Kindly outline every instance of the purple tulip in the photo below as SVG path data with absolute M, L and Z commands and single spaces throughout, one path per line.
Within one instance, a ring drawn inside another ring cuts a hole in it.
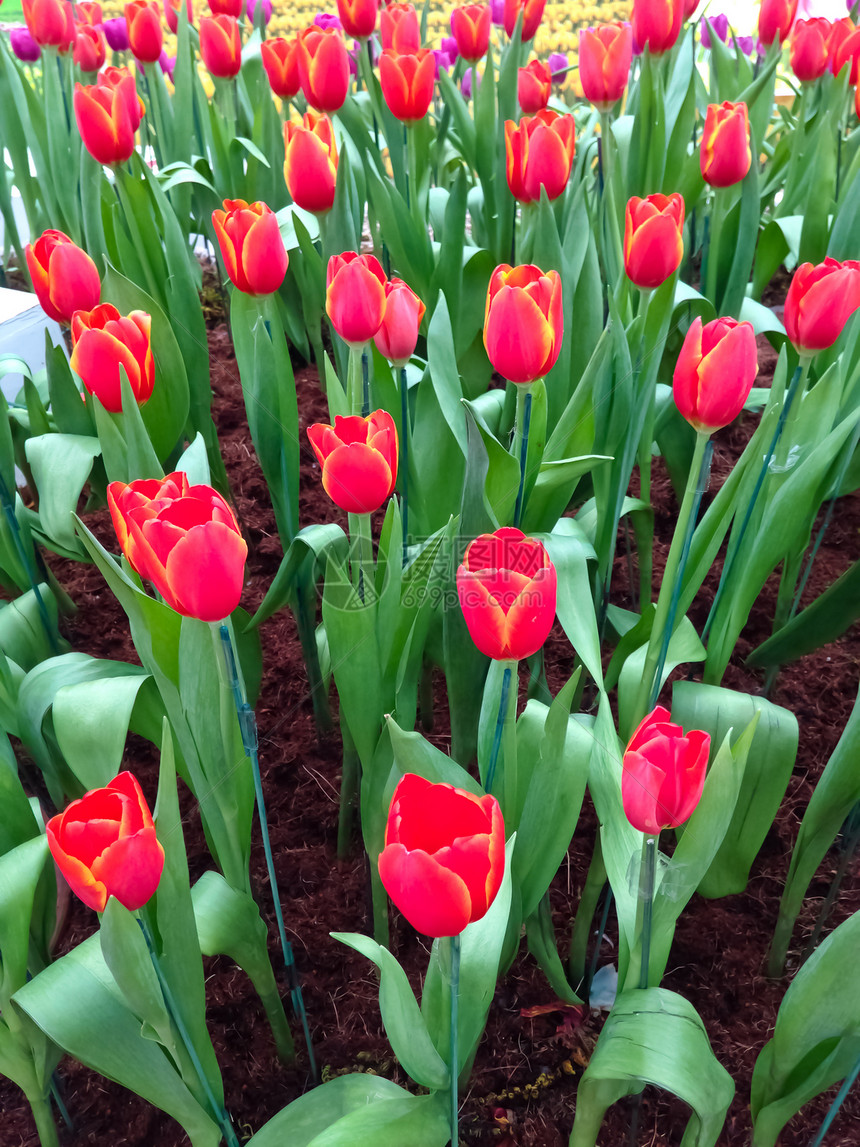
M 354 41 L 354 47 L 347 52 L 349 71 L 352 76 L 358 76 L 358 65 L 359 55 L 363 49 L 361 44 L 357 41 Z
M 163 73 L 173 82 L 174 76 L 174 72 L 177 56 L 168 56 L 166 50 L 162 50 L 158 62 Z
M 455 62 L 459 55 L 459 51 L 455 37 L 443 37 L 441 41 L 441 51 L 447 55 L 451 63 Z
M 504 22 L 504 18 L 505 0 L 491 0 L 491 15 L 492 23 L 497 26 L 503 26 Z
M 319 13 L 314 19 L 313 24 L 323 29 L 333 28 L 342 31 L 342 24 L 338 16 L 328 13 Z
M 562 82 L 565 78 L 569 64 L 567 55 L 563 53 L 551 53 L 547 61 L 554 82 Z
M 461 82 L 461 89 L 463 96 L 467 99 L 471 98 L 473 91 L 473 76 L 476 77 L 475 87 L 479 89 L 481 81 L 481 77 L 480 73 L 476 73 L 474 68 L 468 67 L 465 72 Z
M 752 55 L 755 45 L 753 38 L 749 36 L 739 36 L 735 38 L 737 45 L 745 55 L 749 56 Z
M 712 41 L 710 31 L 713 30 L 724 44 L 727 42 L 729 24 L 727 15 L 723 14 L 719 14 L 708 18 L 703 17 L 700 23 L 700 37 L 702 45 L 705 49 L 711 49 L 712 45 Z
M 262 7 L 263 21 L 264 27 L 268 25 L 272 16 L 272 0 L 262 0 Z M 256 9 L 257 0 L 246 0 L 246 17 L 253 27 Z
M 447 52 L 440 49 L 433 49 L 433 53 L 435 61 L 435 78 L 438 79 L 440 70 L 444 70 L 447 72 L 450 67 L 452 62 Z
M 19 59 L 25 62 L 33 62 L 39 59 L 41 54 L 40 46 L 34 39 L 24 25 L 15 27 L 10 30 L 10 41 L 13 52 Z
M 102 28 L 107 42 L 111 49 L 118 52 L 128 50 L 129 44 L 127 25 L 125 17 L 118 17 L 103 21 Z

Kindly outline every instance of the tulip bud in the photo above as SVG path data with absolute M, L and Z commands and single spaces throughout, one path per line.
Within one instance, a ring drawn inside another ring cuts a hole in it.
M 373 340 L 380 353 L 397 367 L 405 366 L 415 352 L 420 326 L 426 309 L 424 304 L 406 283 L 396 277 L 385 283 L 385 309 L 381 325 Z
M 101 4 L 96 0 L 83 0 L 75 6 L 75 18 L 78 25 L 87 24 L 95 27 L 102 25 L 103 21 L 103 16 Z
M 579 39 L 579 73 L 584 95 L 599 111 L 607 112 L 622 97 L 628 81 L 632 57 L 632 31 L 629 24 L 615 23 L 581 31 Z
M 575 121 L 571 114 L 562 115 L 545 108 L 533 117 L 523 117 L 518 126 L 511 121 L 505 122 L 506 167 L 507 182 L 512 194 L 521 204 L 540 200 L 542 188 L 551 202 L 564 192 L 570 176 L 575 150 Z
M 233 17 L 222 15 L 201 18 L 199 31 L 200 41 L 200 52 L 204 64 L 213 77 L 227 79 L 235 77 L 240 72 L 242 61 L 241 56 L 242 48 L 238 20 Z
M 632 19 L 632 37 L 641 49 L 648 48 L 652 55 L 662 54 L 672 48 L 678 39 L 682 22 L 683 8 L 683 0 L 633 0 Z
M 821 17 L 807 20 L 800 20 L 795 24 L 790 41 L 790 64 L 800 82 L 809 82 L 820 78 L 828 68 L 828 40 L 832 25 L 829 21 Z
M 800 353 L 808 356 L 833 345 L 840 336 L 847 321 L 860 306 L 860 262 L 851 260 L 842 263 L 828 256 L 822 264 L 805 263 L 797 268 L 790 284 L 785 303 L 784 319 L 787 336 Z
M 518 69 L 518 102 L 523 113 L 531 115 L 546 108 L 552 89 L 552 79 L 550 70 L 547 64 L 535 59 L 530 62 L 527 67 Z
M 165 19 L 169 29 L 174 35 L 177 33 L 179 20 L 179 12 L 181 8 L 183 0 L 163 0 L 163 7 Z M 189 25 L 193 23 L 193 0 L 185 0 L 185 6 Z
M 758 23 L 758 37 L 767 48 L 777 39 L 781 45 L 787 38 L 795 19 L 798 4 L 798 0 L 761 0 Z
M 398 443 L 396 427 L 390 414 L 379 409 L 366 418 L 359 416 L 335 417 L 334 425 L 316 424 L 307 427 L 308 437 L 321 469 L 323 487 L 334 503 L 348 513 L 372 513 L 381 507 L 391 495 L 396 483 L 398 460 Z
M 374 255 L 359 255 L 353 251 L 330 257 L 327 269 L 326 312 L 337 333 L 348 345 L 360 347 L 370 341 L 379 330 L 385 311 L 385 273 Z
M 41 57 L 41 48 L 26 27 L 22 25 L 12 28 L 9 34 L 11 47 L 16 57 L 24 62 L 35 62 Z
M 653 835 L 665 828 L 677 828 L 688 820 L 697 807 L 703 791 L 710 748 L 710 735 L 700 730 L 692 730 L 685 735 L 681 727 L 670 722 L 670 712 L 659 705 L 642 722 L 632 736 L 622 759 L 622 799 L 625 815 L 632 826 L 641 832 Z
M 469 63 L 475 63 L 488 53 L 491 24 L 491 10 L 489 4 L 477 4 L 473 3 L 454 8 L 451 14 L 450 23 L 451 31 L 456 43 L 459 54 Z
M 676 405 L 682 416 L 699 432 L 710 433 L 727 425 L 739 415 L 748 397 L 758 370 L 755 332 L 750 322 L 737 322 L 731 318 L 719 318 L 703 326 L 701 317 L 696 316 L 685 338 L 674 372 L 673 392 Z
M 503 263 L 495 269 L 489 283 L 485 310 L 484 343 L 493 368 L 511 382 L 524 384 L 531 383 L 544 376 L 552 369 L 559 355 L 563 331 L 562 293 L 560 275 L 554 270 L 544 273 L 535 265 L 512 266 Z
M 677 270 L 683 257 L 683 229 L 685 214 L 684 199 L 677 193 L 667 196 L 657 193 L 642 199 L 634 197 L 628 201 L 625 217 L 624 257 L 626 276 L 641 289 L 657 288 Z
M 210 11 L 213 16 L 224 15 L 237 19 L 242 15 L 243 5 L 243 0 L 208 0 Z
M 719 105 L 708 105 L 699 156 L 702 175 L 706 182 L 715 187 L 728 187 L 742 181 L 749 172 L 752 160 L 747 103 L 732 103 L 727 101 Z
M 22 0 L 22 9 L 27 28 L 31 36 L 40 47 L 56 47 L 62 50 L 67 50 L 69 45 L 74 42 L 75 34 L 72 6 L 69 0 Z
M 104 65 L 106 58 L 106 43 L 101 30 L 88 24 L 79 25 L 76 37 L 73 58 L 74 64 L 84 72 L 97 72 Z
M 375 31 L 379 5 L 379 0 L 337 0 L 338 14 L 345 33 L 353 39 L 366 40 Z
M 266 204 L 258 202 L 250 205 L 243 200 L 223 200 L 223 209 L 212 212 L 212 223 L 217 236 L 228 275 L 238 290 L 251 295 L 266 295 L 277 291 L 283 281 L 288 265 L 288 256 L 281 237 L 277 217 Z
M 163 32 L 157 5 L 151 0 L 132 0 L 124 6 L 127 24 L 130 48 L 136 59 L 143 63 L 154 63 L 158 61 L 163 45 Z
M 850 65 L 849 82 L 851 86 L 857 83 L 860 72 L 860 27 L 856 26 L 850 17 L 845 17 L 833 23 L 828 39 L 829 66 L 832 73 L 837 76 L 846 65 Z
M 398 54 L 395 50 L 385 49 L 380 57 L 379 76 L 383 96 L 390 111 L 395 117 L 405 123 L 417 122 L 424 118 L 432 101 L 435 73 L 435 60 L 432 51 L 422 49 L 413 54 Z
M 418 52 L 421 47 L 420 27 L 415 7 L 410 3 L 393 2 L 383 8 L 380 17 L 380 34 L 383 50 L 390 49 L 401 54 Z
M 298 56 L 302 90 L 309 104 L 317 110 L 328 112 L 338 111 L 344 104 L 348 90 L 350 74 L 347 50 L 341 34 L 333 28 L 324 30 L 314 25 L 299 34 Z
M 45 313 L 57 322 L 69 323 L 76 310 L 91 310 L 98 305 L 101 287 L 98 271 L 93 260 L 64 233 L 56 230 L 47 230 L 34 243 L 26 247 L 25 255 L 34 290 Z
M 505 866 L 505 831 L 501 810 L 495 798 L 489 794 L 479 797 L 444 783 L 434 783 L 409 772 L 402 777 L 394 791 L 385 832 L 385 846 L 378 859 L 379 877 L 396 907 L 418 932 L 435 938 L 459 935 L 469 923 L 483 918 L 496 897 L 503 878 Z
M 258 23 L 257 16 L 257 4 L 260 3 L 262 26 L 267 27 L 271 20 L 272 16 L 272 0 L 245 0 L 245 13 L 247 21 L 252 27 L 256 27 Z
M 280 37 L 265 40 L 261 44 L 261 59 L 273 93 L 282 99 L 293 99 L 301 88 L 301 80 L 299 62 L 299 42 L 297 37 L 291 40 Z
M 286 185 L 292 199 L 301 208 L 316 213 L 321 213 L 331 209 L 335 197 L 338 156 L 331 120 L 324 114 L 309 112 L 304 115 L 302 126 L 289 122 L 284 125 L 285 152 L 284 173 Z
M 99 74 L 96 86 L 76 83 L 73 101 L 76 122 L 85 147 L 98 163 L 108 165 L 127 162 L 134 149 L 134 136 L 139 126 L 144 106 L 136 92 L 135 81 L 127 69 L 111 67 Z
M 112 304 L 104 303 L 87 312 L 79 310 L 72 315 L 71 329 L 73 349 L 70 362 L 72 369 L 78 374 L 86 389 L 98 399 L 107 411 L 119 414 L 122 410 L 122 399 L 120 366 L 124 370 L 136 402 L 141 405 L 150 398 L 154 385 L 154 366 L 150 338 L 151 317 L 141 311 L 133 311 L 123 318 Z
M 524 43 L 533 39 L 541 22 L 544 11 L 546 0 L 504 0 L 504 25 L 505 33 L 509 38 L 513 36 L 518 17 L 522 11 L 522 20 L 521 41 Z
M 120 52 L 129 50 L 129 45 L 127 21 L 124 16 L 104 21 L 102 27 L 107 43 L 114 52 Z

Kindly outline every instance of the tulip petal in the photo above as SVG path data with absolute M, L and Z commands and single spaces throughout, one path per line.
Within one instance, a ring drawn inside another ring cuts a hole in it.
M 93 864 L 93 877 L 103 883 L 109 894 L 113 896 L 130 911 L 135 911 L 147 903 L 158 887 L 164 864 L 164 849 L 157 839 L 155 828 L 150 827 L 128 836 L 118 838 Z
M 221 620 L 229 616 L 237 606 L 242 593 L 247 546 L 239 534 L 222 523 L 211 522 L 191 528 L 176 544 L 166 560 L 166 582 L 176 600 L 178 612 L 208 622 Z
M 70 855 L 60 846 L 51 830 L 49 821 L 47 833 L 50 850 L 55 863 L 74 894 L 88 907 L 100 913 L 104 910 L 108 895 L 105 885 L 94 877 L 91 871 L 81 861 Z
M 471 901 L 465 882 L 451 870 L 439 864 L 423 851 L 408 851 L 402 844 L 396 843 L 387 846 L 380 855 L 378 864 L 380 878 L 390 897 L 401 913 L 418 932 L 433 937 L 459 935 L 470 921 Z
M 555 568 L 551 566 L 540 571 L 522 590 L 507 612 L 506 623 L 506 643 L 509 658 L 521 660 L 536 653 L 545 642 L 551 630 L 555 617 L 557 589 Z
M 378 509 L 390 494 L 394 483 L 391 470 L 383 455 L 369 446 L 361 443 L 353 443 L 334 450 L 325 461 L 322 471 L 322 480 L 325 491 L 339 507 L 349 513 L 371 513 Z
M 553 347 L 553 334 L 546 317 L 535 302 L 523 291 L 504 286 L 493 298 L 484 332 L 484 340 L 488 355 L 495 369 L 512 383 L 532 383 L 539 377 Z
M 496 600 L 490 596 L 479 577 L 460 566 L 457 575 L 457 588 L 460 605 L 472 640 L 481 653 L 496 660 L 502 660 L 508 657 L 506 641 L 506 614 Z
M 622 788 L 622 798 L 625 815 L 632 826 L 639 831 L 649 834 L 656 834 L 664 827 L 664 823 L 660 818 L 657 803 L 665 776 L 664 771 L 641 753 L 628 750 L 623 759 Z

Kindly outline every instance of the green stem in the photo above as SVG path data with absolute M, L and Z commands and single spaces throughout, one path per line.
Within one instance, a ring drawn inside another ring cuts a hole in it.
M 371 405 L 369 371 L 369 358 L 367 345 L 362 349 L 361 362 L 362 390 L 362 416 L 366 418 L 370 415 Z
M 717 298 L 720 246 L 726 204 L 725 199 L 726 189 L 717 188 L 714 192 L 713 207 L 711 215 L 707 256 L 705 296 L 711 301 L 719 314 L 719 306 Z
M 506 665 L 504 670 L 500 695 L 500 699 L 490 756 L 486 774 L 485 791 L 491 794 L 498 761 L 505 721 L 507 716 L 508 701 L 512 677 L 512 665 Z
M 649 985 L 649 973 L 656 863 L 658 835 L 644 835 L 640 873 L 639 894 L 642 922 L 640 937 L 641 957 L 639 987 L 645 990 Z
M 343 719 L 341 724 L 343 747 L 343 755 L 337 842 L 337 855 L 339 859 L 344 859 L 349 855 L 353 829 L 355 811 L 359 796 L 361 772 L 360 761 L 350 731 Z
M 373 569 L 373 552 L 371 515 L 367 513 L 348 513 L 348 524 L 353 554 L 353 575 L 361 601 L 366 604 L 371 600 L 374 586 Z
M 411 432 L 408 405 L 408 387 L 406 367 L 401 365 L 399 372 L 399 385 L 401 405 L 401 431 L 399 472 L 401 485 L 402 552 L 402 566 L 406 566 L 408 558 L 409 532 L 408 517 L 409 440 Z
M 321 669 L 315 631 L 315 617 L 313 585 L 311 579 L 302 572 L 297 577 L 295 588 L 294 614 L 304 659 L 312 701 L 315 723 L 319 735 L 331 729 L 332 721 L 328 698 L 325 688 Z
M 362 365 L 362 361 L 366 354 L 366 344 L 349 345 L 349 352 L 347 378 L 347 406 L 350 415 L 361 415 L 364 407 L 364 381 L 365 371 Z
M 614 173 L 612 149 L 614 138 L 612 134 L 612 118 L 610 112 L 603 110 L 600 114 L 601 136 L 601 150 L 603 169 L 603 186 L 601 202 L 604 206 L 604 228 L 607 221 L 609 234 L 608 246 L 613 258 L 604 260 L 612 277 L 610 281 L 611 286 L 615 287 L 624 264 L 623 259 L 623 246 L 613 191 L 613 177 Z
M 580 900 L 573 923 L 568 961 L 568 974 L 570 982 L 578 992 L 580 983 L 584 983 L 587 972 L 587 955 L 593 920 L 602 890 L 606 884 L 607 876 L 603 859 L 601 841 L 598 833 Z
M 450 1093 L 450 1122 L 452 1147 L 458 1147 L 459 1141 L 458 1125 L 459 1107 L 458 1086 L 459 1064 L 459 985 L 461 944 L 460 935 L 450 937 L 451 974 L 450 991 L 450 1042 L 449 1067 L 451 1084 Z
M 529 429 L 531 417 L 532 395 L 532 384 L 517 384 L 516 389 L 517 406 L 515 428 L 511 451 L 514 457 L 518 459 L 520 468 L 519 484 L 514 513 L 514 526 L 519 528 L 524 507 L 525 485 L 527 464 Z
M 59 1138 L 56 1124 L 53 1115 L 48 1097 L 44 1095 L 27 1093 L 27 1098 L 32 1111 L 41 1147 L 59 1147 Z

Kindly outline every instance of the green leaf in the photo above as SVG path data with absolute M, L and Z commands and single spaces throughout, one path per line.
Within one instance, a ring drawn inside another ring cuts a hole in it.
M 434 783 L 447 783 L 478 796 L 484 795 L 484 791 L 476 780 L 452 758 L 438 749 L 419 733 L 404 731 L 392 717 L 388 716 L 386 720 L 394 756 L 394 762 L 399 775 L 391 779 L 390 786 L 392 791 L 400 777 L 408 772 L 414 773 Z
M 603 679 L 598 629 L 592 601 L 588 568 L 588 561 L 595 557 L 594 549 L 585 537 L 581 527 L 571 518 L 560 519 L 552 533 L 540 536 L 557 571 L 557 616 L 568 638 L 599 689 L 603 689 Z
M 39 528 L 48 545 L 57 544 L 66 555 L 81 556 L 81 547 L 75 533 L 73 516 L 84 485 L 89 477 L 94 460 L 102 451 L 97 437 L 52 433 L 29 438 L 25 445 L 26 456 L 31 467 L 39 495 Z

